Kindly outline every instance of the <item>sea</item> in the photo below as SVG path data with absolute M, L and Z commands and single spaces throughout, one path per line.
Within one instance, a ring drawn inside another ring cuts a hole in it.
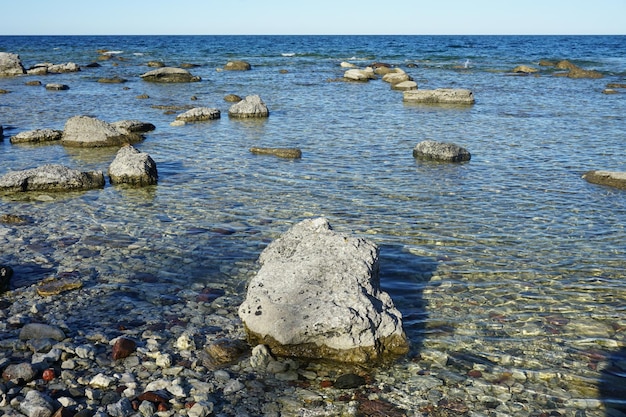
M 42 62 L 79 64 L 81 72 L 0 79 L 0 124 L 4 129 L 4 140 L 0 140 L 0 175 L 55 162 L 80 170 L 107 170 L 117 148 L 77 149 L 55 144 L 11 145 L 9 137 L 23 131 L 48 128 L 62 130 L 68 118 L 88 114 L 109 122 L 133 118 L 156 125 L 136 147 L 156 160 L 159 185 L 137 189 L 110 185 L 88 192 L 1 197 L 0 213 L 27 216 L 28 225 L 0 224 L 0 262 L 15 269 L 15 286 L 26 286 L 68 270 L 92 271 L 85 280 L 107 275 L 123 276 L 131 287 L 135 277 L 150 273 L 159 283 L 177 287 L 219 281 L 234 297 L 244 297 L 246 281 L 258 270 L 257 256 L 272 241 L 302 219 L 326 216 L 336 231 L 370 239 L 380 247 L 380 282 L 402 313 L 412 348 L 409 358 L 446 353 L 449 366 L 463 369 L 462 360 L 494 364 L 532 376 L 576 398 L 621 400 L 593 389 L 601 384 L 604 372 L 626 356 L 626 190 L 591 184 L 580 178 L 589 170 L 626 171 L 626 88 L 605 94 L 608 83 L 626 83 L 626 36 L 0 36 L 0 51 L 18 53 L 26 69 Z M 404 70 L 417 82 L 419 89 L 460 88 L 472 90 L 476 101 L 472 106 L 421 105 L 404 102 L 402 93 L 380 79 L 363 82 L 344 82 L 343 61 L 362 68 L 379 61 Z M 439 163 L 415 159 L 411 150 L 423 139 L 454 143 L 471 152 L 470 162 Z M 176 67 L 187 64 L 200 83 L 154 84 L 140 79 L 152 60 Z M 226 94 L 259 95 L 271 113 L 266 119 L 229 119 Z M 172 127 L 176 115 L 192 107 L 217 107 L 223 116 L 217 120 Z M 566 59 L 584 69 L 600 71 L 601 79 L 570 79 L 553 67 L 538 66 L 540 60 L 560 61 Z M 302 149 L 301 160 L 251 154 L 250 147 L 286 147 Z M 24 84 L 31 80 L 69 85 L 69 91 L 54 91 Z M 251 71 L 222 71 L 225 63 L 243 59 L 251 64 Z M 511 72 L 518 64 L 536 67 L 539 73 L 523 76 Z M 122 85 L 97 82 L 114 76 L 127 80 Z

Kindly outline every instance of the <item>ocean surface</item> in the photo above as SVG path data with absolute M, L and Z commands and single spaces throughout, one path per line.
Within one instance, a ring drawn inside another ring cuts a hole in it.
M 106 170 L 118 149 L 71 149 L 58 145 L 11 145 L 9 137 L 22 131 L 45 128 L 62 129 L 68 118 L 85 113 L 109 122 L 134 118 L 157 126 L 135 147 L 153 156 L 159 171 L 159 185 L 138 190 L 112 186 L 90 192 L 0 198 L 0 212 L 28 216 L 33 223 L 23 226 L 0 224 L 0 263 L 14 266 L 17 285 L 28 285 L 66 270 L 93 270 L 92 277 L 115 274 L 132 286 L 134 277 L 152 273 L 161 284 L 181 286 L 219 281 L 240 297 L 265 245 L 302 219 L 325 215 L 336 230 L 368 238 L 381 247 L 381 282 L 403 313 L 414 356 L 423 351 L 476 356 L 552 382 L 575 398 L 590 398 L 602 375 L 593 359 L 621 353 L 626 345 L 626 191 L 590 184 L 580 178 L 588 170 L 626 171 L 626 88 L 618 94 L 602 94 L 608 83 L 626 83 L 626 36 L 152 36 L 0 37 L 0 50 L 19 54 L 25 68 L 43 62 L 80 64 L 81 72 L 0 79 L 0 113 L 5 139 L 0 141 L 0 174 L 57 162 L 80 170 Z M 448 107 L 405 104 L 401 94 L 379 79 L 364 83 L 342 82 L 341 61 L 363 67 L 377 61 L 403 68 L 424 90 L 445 87 L 472 89 L 477 102 L 471 107 Z M 471 162 L 456 164 L 425 163 L 412 157 L 413 146 L 426 139 L 455 143 L 471 151 Z M 144 82 L 139 76 L 150 70 L 147 61 L 161 61 L 170 66 L 196 64 L 188 70 L 203 79 L 198 83 L 163 85 Z M 264 120 L 229 120 L 225 94 L 260 95 L 271 112 Z M 601 71 L 603 79 L 573 79 L 555 76 L 553 68 L 537 66 L 540 59 L 569 60 L 583 68 Z M 169 125 L 185 107 L 219 107 L 223 116 L 218 120 L 175 127 Z M 250 154 L 252 147 L 299 147 L 304 155 L 299 161 Z M 34 79 L 70 85 L 70 90 L 54 92 L 24 84 Z M 249 61 L 251 71 L 217 71 L 232 59 Z M 538 76 L 514 76 L 510 71 L 522 63 L 542 70 Z M 128 80 L 123 84 L 98 83 L 99 78 L 116 76 Z M 84 67 L 98 61 L 100 68 Z M 101 60 L 103 50 L 111 59 Z

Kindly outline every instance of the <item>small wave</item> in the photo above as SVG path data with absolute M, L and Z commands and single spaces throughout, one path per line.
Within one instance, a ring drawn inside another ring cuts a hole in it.
M 119 50 L 115 50 L 111 51 L 107 51 L 103 52 L 103 55 L 112 55 L 121 54 L 125 51 Z
M 144 56 L 144 53 L 138 52 L 132 54 L 135 56 Z
M 281 53 L 281 56 L 286 57 L 292 57 L 296 55 L 295 53 L 291 52 L 289 53 Z

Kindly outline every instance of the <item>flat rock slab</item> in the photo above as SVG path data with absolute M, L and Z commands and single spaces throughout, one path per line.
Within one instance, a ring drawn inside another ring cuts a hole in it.
M 278 157 L 285 158 L 298 159 L 302 157 L 302 153 L 300 149 L 296 148 L 275 148 L 257 147 L 253 147 L 249 149 L 251 153 L 261 155 L 270 155 Z
M 408 343 L 402 327 L 402 317 L 388 294 L 380 289 L 378 270 L 378 246 L 364 239 L 334 232 L 325 218 L 303 220 L 268 246 L 259 257 L 261 268 L 249 284 L 246 298 L 238 310 L 252 343 L 268 345 L 273 354 L 293 357 L 326 359 L 356 363 L 365 363 L 408 352 Z
M 602 171 L 599 170 L 595 171 L 590 171 L 585 173 L 582 178 L 591 183 L 601 185 L 609 186 L 622 189 L 626 189 L 626 172 L 606 171 Z
M 36 143 L 56 141 L 60 140 L 63 132 L 59 130 L 47 129 L 37 129 L 35 130 L 21 132 L 16 135 L 11 137 L 9 141 L 13 144 L 24 143 Z
M 10 172 L 0 178 L 0 192 L 11 193 L 17 192 L 40 191 L 76 191 L 103 188 L 105 184 L 104 174 L 100 171 L 88 172 L 83 172 L 60 165 L 54 164 L 48 164 L 40 167 L 26 170 Z
M 181 114 L 177 115 L 176 120 L 186 122 L 195 122 L 211 120 L 219 119 L 221 117 L 221 113 L 219 109 L 215 108 L 201 107 L 196 107 L 185 112 Z
M 470 90 L 464 89 L 456 89 L 440 88 L 442 89 L 428 90 L 421 90 L 421 89 L 405 91 L 403 94 L 403 100 L 406 102 L 429 104 L 447 104 L 470 105 L 475 103 L 474 95 Z

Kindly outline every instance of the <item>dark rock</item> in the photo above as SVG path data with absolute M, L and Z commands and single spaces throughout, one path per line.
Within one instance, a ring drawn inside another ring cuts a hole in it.
M 449 143 L 445 143 L 428 140 L 427 141 L 423 141 L 417 144 L 413 151 L 413 155 L 415 158 L 429 160 L 448 162 L 460 162 L 469 161 L 471 158 L 471 154 L 466 149 L 454 144 Z
M 351 373 L 349 374 L 345 374 L 341 376 L 334 382 L 333 386 L 338 389 L 350 389 L 357 388 L 361 386 L 366 384 L 365 378 L 356 374 Z
M 119 84 L 127 82 L 127 80 L 123 78 L 115 76 L 116 77 L 105 78 L 101 78 L 97 81 L 100 83 Z
M 4 265 L 0 265 L 0 294 L 3 292 L 8 291 L 10 287 L 10 282 L 11 278 L 13 275 L 13 270 L 10 266 Z
M 131 339 L 123 337 L 119 337 L 116 341 L 113 346 L 112 351 L 112 356 L 113 360 L 116 360 L 128 357 L 135 352 L 137 346 L 135 341 Z

